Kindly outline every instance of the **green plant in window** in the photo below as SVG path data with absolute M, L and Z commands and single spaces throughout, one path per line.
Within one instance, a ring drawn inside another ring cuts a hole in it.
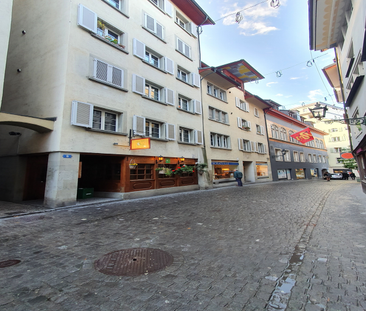
M 169 177 L 173 176 L 174 173 L 173 170 L 169 169 L 171 168 L 166 168 L 165 171 L 165 175 Z
M 105 30 L 105 26 L 101 20 L 98 20 L 97 25 L 98 28 L 104 31 Z
M 174 174 L 181 175 L 184 173 L 188 173 L 189 174 L 194 172 L 194 166 L 190 166 L 182 165 L 184 166 L 177 167 L 177 169 L 176 170 L 172 170 Z

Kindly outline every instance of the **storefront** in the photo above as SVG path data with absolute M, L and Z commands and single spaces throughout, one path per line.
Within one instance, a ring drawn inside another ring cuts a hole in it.
M 311 176 L 317 178 L 318 176 L 318 172 L 317 168 L 311 168 L 310 170 Z
M 287 179 L 291 179 L 291 170 L 289 169 L 285 169 L 281 170 L 277 170 L 277 175 L 279 180 Z
M 257 178 L 268 178 L 269 176 L 269 174 L 268 163 L 264 162 L 256 162 L 256 174 Z
M 220 180 L 231 179 L 235 178 L 233 176 L 235 169 L 238 169 L 239 163 L 237 162 L 211 162 L 213 169 L 214 174 L 213 179 L 217 181 Z
M 299 179 L 305 179 L 305 170 L 302 168 L 298 169 L 295 169 L 296 178 Z

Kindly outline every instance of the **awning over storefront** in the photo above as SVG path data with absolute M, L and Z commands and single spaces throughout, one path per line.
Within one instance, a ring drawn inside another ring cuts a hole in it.
M 40 133 L 44 133 L 48 132 L 53 131 L 56 118 L 51 118 L 47 119 L 25 116 L 24 116 L 12 114 L 0 112 L 0 125 L 10 125 L 17 126 L 33 130 Z

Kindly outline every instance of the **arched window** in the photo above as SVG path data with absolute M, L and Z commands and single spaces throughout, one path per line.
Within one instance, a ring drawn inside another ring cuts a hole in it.
M 319 141 L 319 139 L 315 139 L 315 144 L 317 148 L 320 148 Z
M 319 140 L 319 148 L 324 149 L 324 144 L 322 140 Z
M 287 132 L 285 128 L 281 128 L 280 133 L 280 139 L 287 141 L 288 140 L 287 136 Z
M 275 125 L 271 125 L 271 130 L 272 138 L 274 138 L 278 139 L 279 137 L 279 131 L 277 126 Z
M 289 134 L 289 138 L 290 142 L 295 143 L 299 142 L 294 138 L 290 136 L 294 134 L 294 131 L 290 130 L 288 134 Z

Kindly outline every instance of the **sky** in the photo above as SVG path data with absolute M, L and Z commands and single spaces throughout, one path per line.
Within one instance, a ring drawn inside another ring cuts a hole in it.
M 217 66 L 242 59 L 247 62 L 264 77 L 261 81 L 245 83 L 245 89 L 263 99 L 270 99 L 282 105 L 284 109 L 290 109 L 303 103 L 308 104 L 318 101 L 341 107 L 336 101 L 333 91 L 323 73 L 322 68 L 332 64 L 335 57 L 333 48 L 324 52 L 310 51 L 309 42 L 308 0 L 275 0 L 281 4 L 278 8 L 273 8 L 268 4 L 273 0 L 196 0 L 203 10 L 215 21 L 216 25 L 203 26 L 201 36 L 200 34 L 202 61 L 211 66 Z M 238 11 L 243 18 L 239 24 L 234 20 Z

